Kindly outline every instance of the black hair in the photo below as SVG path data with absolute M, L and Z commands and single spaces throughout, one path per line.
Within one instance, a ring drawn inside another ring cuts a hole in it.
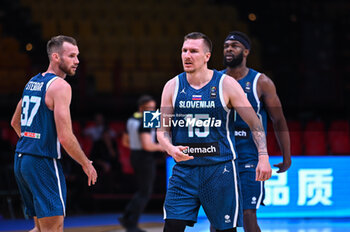
M 147 103 L 151 101 L 155 101 L 153 97 L 149 95 L 142 95 L 138 100 L 138 107 L 140 107 Z

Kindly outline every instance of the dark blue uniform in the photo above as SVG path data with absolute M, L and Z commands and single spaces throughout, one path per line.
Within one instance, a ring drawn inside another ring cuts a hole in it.
M 58 159 L 61 159 L 60 146 L 57 135 L 53 112 L 47 106 L 45 102 L 46 91 L 52 82 L 59 78 L 53 74 L 49 73 L 44 76 L 41 74 L 34 76 L 26 85 L 23 92 L 22 99 L 21 126 L 21 135 L 16 147 L 15 163 L 14 169 L 16 178 L 19 188 L 26 210 L 27 216 L 36 216 L 39 218 L 53 216 L 65 215 L 66 189 L 65 181 L 61 165 Z
M 238 155 L 239 173 L 243 198 L 243 209 L 258 209 L 264 198 L 264 182 L 259 181 L 255 181 L 255 171 L 258 161 L 258 152 L 248 125 L 244 121 L 237 113 L 235 116 L 235 128 L 236 148 Z M 257 91 L 257 86 L 258 80 L 261 74 L 250 68 L 248 74 L 243 78 L 238 81 L 246 94 L 249 101 L 256 113 L 266 131 L 267 125 L 267 114 L 264 105 L 259 99 Z M 225 73 L 224 69 L 223 73 Z
M 209 83 L 200 89 L 195 89 L 190 86 L 186 77 L 186 73 L 182 73 L 176 77 L 176 86 L 173 98 L 174 110 L 173 124 L 171 128 L 172 136 L 172 143 L 176 145 L 189 146 L 184 152 L 195 157 L 194 159 L 177 163 L 173 169 L 172 177 L 170 179 L 165 204 L 165 219 L 179 219 L 183 220 L 196 221 L 199 208 L 201 204 L 208 218 L 214 227 L 221 230 L 227 229 L 241 225 L 240 193 L 235 161 L 236 157 L 233 121 L 233 110 L 228 109 L 223 99 L 222 88 L 222 83 L 225 76 L 215 70 L 213 76 Z

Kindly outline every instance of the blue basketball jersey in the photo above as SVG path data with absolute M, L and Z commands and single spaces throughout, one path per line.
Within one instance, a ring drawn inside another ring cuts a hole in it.
M 21 137 L 20 137 L 16 147 L 16 152 L 60 159 L 61 157 L 60 148 L 60 144 L 58 140 L 57 135 L 53 112 L 47 106 L 45 102 L 45 97 L 47 89 L 54 80 L 58 78 L 55 74 L 48 73 L 44 76 L 40 73 L 33 77 L 26 85 L 23 92 L 22 99 L 21 128 Z
M 249 127 L 239 115 L 240 114 L 235 114 L 235 129 L 236 149 L 239 155 L 238 161 L 240 164 L 245 163 L 252 161 L 257 161 L 258 157 L 258 152 L 255 144 Z M 257 91 L 257 83 L 261 73 L 258 72 L 250 68 L 248 74 L 243 78 L 238 81 L 245 93 L 249 101 L 256 113 L 262 124 L 264 128 L 266 134 L 267 124 L 267 114 L 263 102 L 260 102 Z M 227 73 L 224 69 L 223 73 Z
M 186 73 L 182 73 L 176 77 L 176 87 L 174 92 L 173 101 L 174 112 L 173 123 L 171 127 L 172 131 L 172 141 L 174 145 L 189 146 L 184 152 L 195 157 L 194 159 L 179 163 L 189 165 L 205 165 L 218 163 L 234 159 L 236 159 L 235 146 L 233 114 L 233 110 L 229 109 L 225 104 L 222 91 L 222 86 L 223 80 L 226 75 L 214 70 L 213 76 L 209 83 L 200 89 L 195 89 L 191 87 L 187 80 Z

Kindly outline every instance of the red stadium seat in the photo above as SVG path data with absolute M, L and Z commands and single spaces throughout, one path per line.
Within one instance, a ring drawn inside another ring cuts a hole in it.
M 80 121 L 72 121 L 72 125 L 73 133 L 78 137 L 82 135 L 81 126 L 79 122 Z
M 126 129 L 126 125 L 124 121 L 112 121 L 114 122 L 110 122 L 109 125 L 110 128 L 115 131 L 116 134 L 122 134 Z
M 344 120 L 338 120 L 340 121 L 335 121 L 331 122 L 328 132 L 328 139 L 330 147 L 330 153 L 336 155 L 350 155 L 350 129 L 348 121 Z
M 269 121 L 267 124 L 267 144 L 268 154 L 271 156 L 277 156 L 281 155 L 281 152 L 278 146 L 278 144 L 275 135 L 273 127 L 271 122 Z
M 326 155 L 328 154 L 327 149 L 326 137 L 325 128 L 324 122 L 320 121 L 311 121 L 307 123 L 305 130 L 303 134 L 303 137 L 305 148 L 304 154 L 309 156 Z
M 11 128 L 9 124 L 6 124 L 2 125 L 1 137 L 2 139 L 11 143 L 11 145 L 16 146 L 18 140 L 18 136 L 12 127 Z
M 87 157 L 90 157 L 90 153 L 93 145 L 93 141 L 90 137 L 86 136 L 82 137 L 79 137 L 78 139 L 80 143 L 83 150 Z
M 291 153 L 291 155 L 301 155 L 303 154 L 302 137 L 302 132 L 301 123 L 298 121 L 289 121 L 287 122 L 288 126 L 290 139 Z

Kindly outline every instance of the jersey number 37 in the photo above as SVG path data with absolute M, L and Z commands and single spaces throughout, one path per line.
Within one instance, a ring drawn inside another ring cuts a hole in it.
M 32 96 L 24 95 L 22 101 L 22 107 L 21 122 L 21 126 L 26 126 L 30 127 L 36 114 L 37 114 L 39 107 L 41 103 L 41 97 L 36 96 Z M 30 106 L 34 104 L 34 106 L 32 107 Z

